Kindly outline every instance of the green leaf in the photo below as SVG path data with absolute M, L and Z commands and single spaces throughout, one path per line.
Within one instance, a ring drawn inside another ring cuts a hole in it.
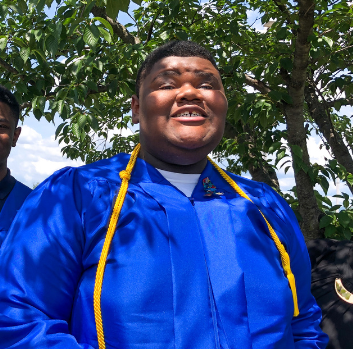
M 118 82 L 117 80 L 113 80 L 109 85 L 108 87 L 108 91 L 107 92 L 110 98 L 113 98 L 115 95 L 117 91 L 118 86 Z
M 349 240 L 350 240 L 352 236 L 352 231 L 351 233 L 350 229 L 346 228 L 343 230 L 343 233 L 346 239 Z
M 338 220 L 341 226 L 342 225 L 344 227 L 348 227 L 350 222 L 350 218 L 347 212 L 343 211 L 340 211 L 337 215 Z
M 292 153 L 298 157 L 298 158 L 302 159 L 303 151 L 301 147 L 297 145 L 291 145 Z
M 181 40 L 186 40 L 184 41 L 188 40 L 188 34 L 186 32 L 182 31 L 180 31 L 176 32 L 176 34 L 177 38 Z
M 83 18 L 89 17 L 89 15 L 93 7 L 96 3 L 96 1 L 94 0 L 90 0 L 92 1 L 88 2 L 82 15 Z
M 52 57 L 54 57 L 58 49 L 58 41 L 56 37 L 54 35 L 50 34 L 46 39 L 45 43 L 46 45 L 46 49 L 48 50 Z
M 64 122 L 60 124 L 57 128 L 55 132 L 55 138 L 56 140 L 61 131 L 64 127 L 66 124 L 65 122 Z
M 168 36 L 168 32 L 167 31 L 165 31 L 163 32 L 158 36 L 164 41 L 167 40 Z
M 84 29 L 83 39 L 89 46 L 94 47 L 98 42 L 100 35 L 100 33 L 96 25 L 92 24 L 91 26 L 86 26 L 85 31 Z
M 286 156 L 286 152 L 284 150 L 278 153 L 277 154 L 276 161 L 277 163 Z
M 36 10 L 39 12 L 37 13 L 41 13 L 43 10 L 45 5 L 45 1 L 47 0 L 41 0 L 37 3 Z
M 327 195 L 327 194 L 329 187 L 329 183 L 325 177 L 321 177 L 320 184 L 326 195 Z
M 92 90 L 97 92 L 98 90 L 97 83 L 91 80 L 87 80 L 86 83 L 87 87 Z
M 87 121 L 87 116 L 85 114 L 81 114 L 78 119 L 77 123 L 81 129 L 82 128 L 85 126 L 85 125 Z
M 334 107 L 338 112 L 341 108 L 341 103 L 339 101 L 335 101 L 334 103 Z
M 325 36 L 321 37 L 323 38 L 323 40 L 327 42 L 327 43 L 330 47 L 331 49 L 333 45 L 333 40 L 330 38 Z
M 120 11 L 127 12 L 129 6 L 130 0 L 107 0 L 106 11 L 108 16 L 112 18 L 113 19 L 115 19 Z
M 36 107 L 43 113 L 44 113 L 45 104 L 46 102 L 46 98 L 43 96 L 39 96 L 37 99 L 36 103 Z
M 272 144 L 271 145 L 269 148 L 268 152 L 271 153 L 280 148 L 282 144 L 281 142 L 276 142 Z
M 269 92 L 268 96 L 275 101 L 280 101 L 282 98 L 282 93 L 273 90 Z
M 77 123 L 73 123 L 75 124 L 72 124 L 72 132 L 74 136 L 78 138 L 80 137 L 79 126 Z
M 30 49 L 25 47 L 23 47 L 22 49 L 21 47 L 20 54 L 20 55 L 23 60 L 25 64 L 27 60 L 28 60 L 30 52 Z
M 102 27 L 98 27 L 99 30 L 102 36 L 105 40 L 106 42 L 111 43 L 112 41 L 112 39 L 110 33 L 103 28 Z
M 132 0 L 133 2 L 140 6 L 141 6 L 142 0 Z
M 347 182 L 351 185 L 353 185 L 353 175 L 352 174 L 348 174 L 347 179 L 346 177 Z
M 36 119 L 39 120 L 40 120 L 42 116 L 42 112 L 38 109 L 33 109 L 33 113 Z
M 276 38 L 279 40 L 285 40 L 287 36 L 288 32 L 286 27 L 282 27 L 276 34 Z
M 97 120 L 95 116 L 92 115 L 91 118 L 91 125 L 92 129 L 96 132 L 98 132 L 99 128 L 99 125 Z
M 291 59 L 289 58 L 282 58 L 280 61 L 280 66 L 290 72 L 291 70 L 292 72 L 293 67 L 293 63 Z
M 325 233 L 325 237 L 329 238 L 330 237 L 336 232 L 336 227 L 331 225 L 325 228 L 325 230 L 324 235 Z
M 106 20 L 100 17 L 95 17 L 94 16 L 93 21 L 99 21 L 102 25 L 108 29 L 112 37 L 114 34 L 114 32 L 112 27 L 110 23 Z
M 321 229 L 326 227 L 330 225 L 332 223 L 333 219 L 332 217 L 328 216 L 323 216 L 320 220 L 319 228 Z
M 3 51 L 6 47 L 8 39 L 8 37 L 6 36 L 1 36 L 0 39 L 0 51 Z
M 57 39 L 59 41 L 62 30 L 62 24 L 61 22 L 57 22 L 55 26 L 55 29 L 53 33 L 54 35 Z

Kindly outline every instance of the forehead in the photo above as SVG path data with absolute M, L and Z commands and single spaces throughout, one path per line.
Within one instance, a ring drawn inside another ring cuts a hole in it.
M 9 119 L 11 116 L 11 111 L 10 107 L 6 104 L 2 102 L 0 102 L 0 116 L 3 118 Z
M 3 122 L 14 124 L 16 123 L 15 119 L 12 115 L 11 108 L 6 104 L 2 102 L 0 102 L 0 120 Z
M 220 75 L 218 71 L 209 60 L 199 57 L 193 57 L 195 56 L 188 57 L 184 57 L 170 56 L 161 59 L 154 64 L 151 69 L 149 73 L 146 75 L 145 80 L 153 80 L 155 76 L 166 71 L 173 71 L 178 74 L 189 73 L 200 75 L 203 73 L 211 74 L 220 79 Z

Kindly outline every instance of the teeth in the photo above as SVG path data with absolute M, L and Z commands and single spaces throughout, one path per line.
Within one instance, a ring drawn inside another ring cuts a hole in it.
M 177 117 L 192 117 L 197 116 L 201 116 L 203 115 L 197 112 L 185 112 L 183 113 L 177 114 Z

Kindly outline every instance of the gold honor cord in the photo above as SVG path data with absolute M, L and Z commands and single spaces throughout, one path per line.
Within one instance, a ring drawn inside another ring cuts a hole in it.
M 138 144 L 133 151 L 129 161 L 125 170 L 121 171 L 119 175 L 122 180 L 118 195 L 114 205 L 103 247 L 97 269 L 94 290 L 93 305 L 94 303 L 94 311 L 96 326 L 99 349 L 106 349 L 105 343 L 101 310 L 101 296 L 103 279 L 106 262 L 111 242 L 113 238 L 118 220 L 126 195 L 129 181 L 131 177 L 131 173 L 134 167 L 140 148 L 140 144 Z
M 101 310 L 101 296 L 103 279 L 106 262 L 110 247 L 110 245 L 114 235 L 118 220 L 126 195 L 128 186 L 128 181 L 130 180 L 132 171 L 136 162 L 140 148 L 140 144 L 138 144 L 133 151 L 129 161 L 125 170 L 121 171 L 119 175 L 122 180 L 118 195 L 115 202 L 101 254 L 97 269 L 94 290 L 93 301 L 96 326 L 99 349 L 106 349 L 105 343 L 103 325 Z M 264 216 L 260 210 L 261 214 L 265 220 L 273 240 L 281 256 L 282 265 L 289 282 L 293 297 L 294 307 L 294 316 L 299 315 L 295 282 L 294 276 L 290 268 L 290 261 L 289 256 L 274 230 Z M 208 159 L 220 174 L 237 193 L 244 198 L 252 201 L 228 175 L 215 163 L 209 158 Z
M 290 260 L 289 256 L 274 230 L 261 211 L 259 210 L 266 223 L 269 230 L 271 236 L 274 241 L 277 248 L 280 254 L 281 258 L 282 266 L 284 270 L 290 286 L 292 292 L 294 307 L 294 317 L 299 316 L 299 310 L 297 298 L 297 293 L 296 289 L 295 278 L 291 270 L 290 265 Z M 208 159 L 212 164 L 216 168 L 220 174 L 235 191 L 242 197 L 252 202 L 253 202 L 241 188 L 237 184 L 232 178 L 228 175 L 213 161 L 208 157 Z

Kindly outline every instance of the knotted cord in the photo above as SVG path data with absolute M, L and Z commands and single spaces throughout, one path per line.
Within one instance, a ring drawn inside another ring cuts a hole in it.
M 140 144 L 138 144 L 133 151 L 129 161 L 125 170 L 121 171 L 119 175 L 122 180 L 118 195 L 114 205 L 113 211 L 110 219 L 108 228 L 98 265 L 96 275 L 93 300 L 95 318 L 97 334 L 99 349 L 105 349 L 105 343 L 101 310 L 101 296 L 103 279 L 106 262 L 111 242 L 113 238 L 118 220 L 126 195 L 129 181 L 131 177 L 131 173 L 134 167 L 140 148 Z
M 94 288 L 93 303 L 97 334 L 99 349 L 106 349 L 105 342 L 101 309 L 101 300 L 102 286 L 106 262 L 110 247 L 116 228 L 118 220 L 126 195 L 131 174 L 136 162 L 140 148 L 140 144 L 138 144 L 133 151 L 129 161 L 125 170 L 121 171 L 119 175 L 122 181 L 117 198 L 115 202 L 101 254 L 97 269 Z M 261 211 L 259 210 L 267 225 L 271 236 L 280 254 L 283 268 L 288 279 L 290 287 L 292 292 L 294 305 L 294 316 L 299 315 L 295 279 L 290 267 L 290 258 L 279 238 Z M 208 157 L 208 161 L 215 167 L 220 174 L 235 191 L 242 197 L 252 202 L 252 201 L 247 195 L 219 166 Z
M 299 310 L 297 298 L 297 293 L 296 289 L 295 278 L 291 270 L 290 265 L 290 258 L 288 254 L 271 225 L 261 211 L 259 210 L 266 223 L 269 230 L 271 236 L 274 241 L 277 248 L 280 254 L 281 258 L 282 266 L 289 282 L 290 287 L 292 292 L 294 307 L 294 317 L 299 316 Z M 208 159 L 217 170 L 220 174 L 235 191 L 242 197 L 248 200 L 253 203 L 253 202 L 248 196 L 237 184 L 234 180 L 213 161 L 208 157 Z

